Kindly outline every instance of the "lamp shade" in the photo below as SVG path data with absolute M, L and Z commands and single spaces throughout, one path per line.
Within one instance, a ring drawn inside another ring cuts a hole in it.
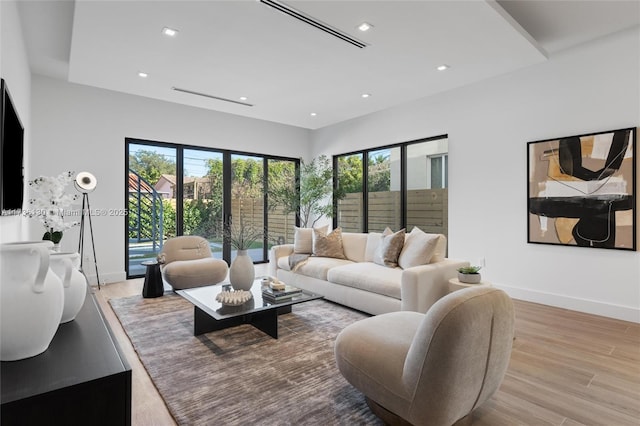
M 74 184 L 77 190 L 83 193 L 87 193 L 92 191 L 96 188 L 97 180 L 94 175 L 89 172 L 81 172 L 77 174 L 75 179 Z

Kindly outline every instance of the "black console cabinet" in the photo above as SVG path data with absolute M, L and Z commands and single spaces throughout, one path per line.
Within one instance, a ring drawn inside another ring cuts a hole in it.
M 60 326 L 49 348 L 40 355 L 19 361 L 1 362 L 0 375 L 1 402 L 0 411 L 0 422 L 1 426 L 20 425 L 131 425 L 131 369 L 106 322 L 93 294 L 88 294 L 84 305 L 75 320 Z

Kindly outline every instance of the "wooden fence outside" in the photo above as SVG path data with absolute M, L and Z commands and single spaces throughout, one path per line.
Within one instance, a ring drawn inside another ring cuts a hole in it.
M 291 214 L 285 215 L 282 207 L 276 207 L 268 212 L 268 226 L 270 243 L 274 244 L 293 243 L 294 237 L 295 215 Z M 243 199 L 233 198 L 231 205 L 231 212 L 233 220 L 238 220 L 242 216 L 244 221 L 252 223 L 258 227 L 263 226 L 263 199 Z
M 448 189 L 437 189 L 409 190 L 407 196 L 407 230 L 416 226 L 428 233 L 441 233 L 448 236 Z M 369 218 L 368 229 L 372 232 L 381 232 L 388 226 L 394 231 L 399 229 L 401 225 L 401 218 L 400 191 L 395 191 L 369 193 L 369 199 L 368 214 Z M 362 193 L 351 193 L 338 202 L 338 223 L 345 232 L 360 232 L 364 228 L 362 221 L 363 214 Z
M 407 203 L 407 231 L 417 226 L 425 232 L 430 233 L 441 233 L 448 236 L 448 189 L 443 189 L 408 190 Z M 369 224 L 368 228 L 370 232 L 382 232 L 387 226 L 395 231 L 400 229 L 401 223 L 400 191 L 369 192 Z M 363 214 L 362 197 L 361 193 L 351 193 L 338 202 L 338 225 L 346 232 L 361 232 L 364 227 L 362 221 Z M 268 226 L 271 243 L 293 243 L 294 236 L 295 214 L 285 215 L 281 207 L 276 207 L 269 212 L 269 221 Z M 263 226 L 263 199 L 243 199 L 233 198 L 231 208 L 233 220 L 239 220 L 242 214 L 245 221 L 253 223 L 257 226 Z

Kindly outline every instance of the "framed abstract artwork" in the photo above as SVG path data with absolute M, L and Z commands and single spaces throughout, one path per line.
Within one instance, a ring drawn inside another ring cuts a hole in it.
M 533 243 L 629 250 L 636 250 L 636 172 L 635 149 L 637 138 L 637 128 L 627 128 L 596 133 L 538 141 L 528 143 L 528 242 Z

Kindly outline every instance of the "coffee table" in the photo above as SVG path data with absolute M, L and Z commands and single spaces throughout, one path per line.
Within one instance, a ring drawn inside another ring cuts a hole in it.
M 208 332 L 244 324 L 250 324 L 272 337 L 278 339 L 278 315 L 292 312 L 292 305 L 322 298 L 320 295 L 304 291 L 284 301 L 274 302 L 263 300 L 260 280 L 255 280 L 251 290 L 253 298 L 239 306 L 228 306 L 216 301 L 216 297 L 223 289 L 222 285 L 229 285 L 225 283 L 176 291 L 181 296 L 194 305 L 194 335 L 200 335 Z

